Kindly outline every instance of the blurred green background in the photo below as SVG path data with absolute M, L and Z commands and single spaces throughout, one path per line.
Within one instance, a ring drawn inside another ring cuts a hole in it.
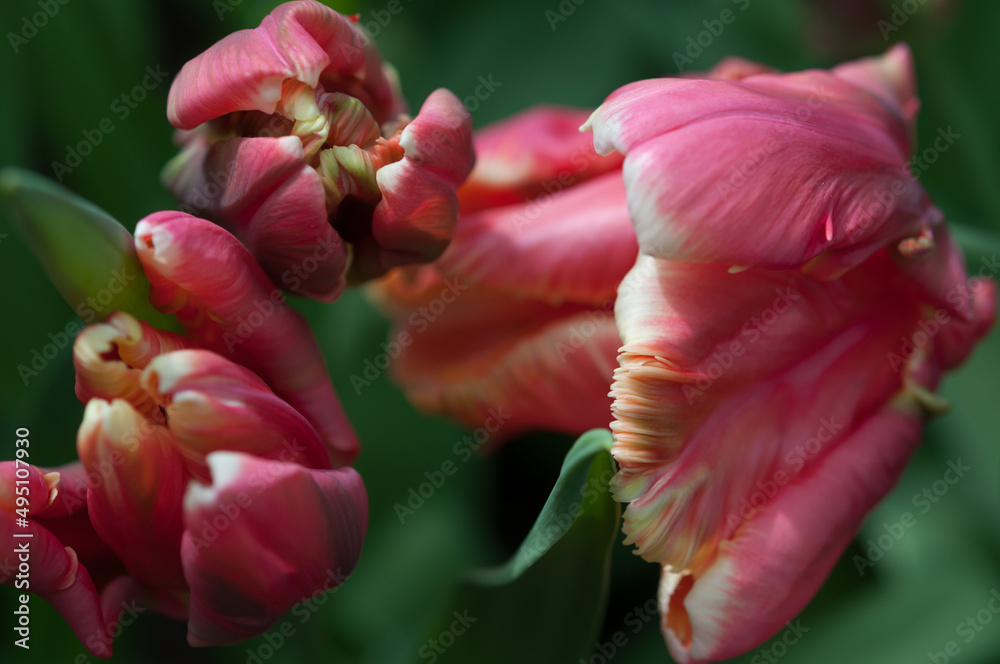
M 706 70 L 726 55 L 740 55 L 786 69 L 825 67 L 908 41 L 915 52 L 921 101 L 918 149 L 927 147 L 942 127 L 962 136 L 920 177 L 936 202 L 966 233 L 970 266 L 995 255 L 997 246 L 975 232 L 1000 233 L 1000 133 L 995 118 L 1000 99 L 995 28 L 1000 22 L 1000 4 L 992 0 L 699 1 L 515 0 L 499 3 L 400 0 L 402 11 L 385 22 L 387 1 L 327 3 L 345 13 L 358 12 L 386 58 L 396 66 L 413 109 L 436 87 L 448 87 L 463 99 L 473 94 L 481 76 L 494 80 L 497 89 L 471 109 L 477 128 L 540 102 L 594 107 L 615 88 L 634 79 L 676 74 L 675 58 L 726 8 L 737 17 L 687 67 Z M 378 353 L 388 326 L 357 292 L 330 306 L 296 302 L 314 326 L 349 414 L 364 441 L 360 469 L 371 497 L 370 531 L 357 573 L 267 661 L 377 663 L 431 661 L 417 654 L 438 611 L 446 609 L 456 578 L 472 567 L 501 563 L 515 550 L 546 500 L 571 439 L 541 434 L 513 440 L 497 454 L 469 462 L 413 516 L 401 525 L 392 508 L 445 461 L 464 432 L 452 424 L 416 414 L 384 375 L 356 395 L 348 378 Z M 953 403 L 952 412 L 927 426 L 926 441 L 893 494 L 873 513 L 855 544 L 800 619 L 807 631 L 793 647 L 751 652 L 738 661 L 915 663 L 956 640 L 962 652 L 952 661 L 988 664 L 1000 663 L 1000 616 L 993 616 L 967 644 L 955 627 L 987 606 L 992 589 L 1000 589 L 1000 409 L 997 404 L 1000 334 L 994 331 L 965 366 L 947 379 L 942 391 Z M 50 175 L 76 143 L 108 117 L 114 127 L 62 182 L 130 226 L 147 213 L 176 206 L 158 182 L 159 169 L 175 152 L 164 110 L 170 80 L 184 62 L 229 32 L 255 26 L 277 3 L 272 0 L 69 0 L 35 32 L 26 25 L 42 10 L 37 0 L 8 0 L 0 6 L 0 165 L 17 165 Z M 57 465 L 73 459 L 75 434 L 83 409 L 74 396 L 70 350 L 65 348 L 26 384 L 16 370 L 74 317 L 5 220 L 0 216 L 0 286 L 4 313 L 0 355 L 0 458 L 12 458 L 14 428 L 30 427 L 33 463 Z M 631 555 L 618 540 L 614 547 L 610 599 L 596 649 L 582 662 L 669 662 L 655 619 L 638 627 L 626 615 L 654 597 L 659 570 Z M 266 642 L 261 638 L 236 647 L 195 650 L 186 646 L 183 625 L 146 613 L 117 640 L 115 662 L 244 662 Z M 2 661 L 83 663 L 91 659 L 58 615 L 35 601 L 31 653 L 12 648 L 9 627 L 15 592 L 3 586 Z M 972 469 L 861 577 L 850 559 L 906 512 L 915 512 L 912 496 L 942 477 L 949 460 L 960 459 Z M 148 66 L 170 75 L 124 115 L 120 98 L 142 82 Z M 524 661 L 560 661 L 542 655 L 544 644 L 523 641 Z M 627 641 L 607 655 L 619 631 Z

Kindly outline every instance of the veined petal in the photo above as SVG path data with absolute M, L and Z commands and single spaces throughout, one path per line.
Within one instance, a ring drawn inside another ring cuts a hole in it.
M 661 626 L 672 656 L 680 664 L 723 661 L 757 647 L 776 633 L 809 602 L 856 533 L 867 513 L 891 490 L 920 439 L 922 415 L 918 406 L 905 396 L 868 417 L 847 438 L 834 447 L 812 471 L 783 487 L 756 515 L 738 528 L 732 539 L 720 543 L 717 556 L 697 575 L 665 565 L 660 588 Z
M 622 155 L 599 156 L 594 150 L 592 138 L 578 129 L 590 116 L 590 110 L 543 105 L 534 107 L 477 132 L 474 137 L 476 165 L 464 186 L 458 192 L 463 215 L 540 198 L 578 184 L 598 175 L 617 170 L 622 162 Z
M 273 393 L 263 381 L 249 370 L 209 351 L 187 350 L 162 355 L 153 360 L 142 374 L 141 385 L 164 408 L 169 428 L 181 453 L 198 469 L 205 468 L 205 457 L 213 451 L 228 450 L 324 469 L 330 467 L 330 457 L 317 432 L 301 414 Z M 207 477 L 207 472 L 197 472 L 199 477 Z
M 328 591 L 343 582 L 352 571 L 358 559 L 367 523 L 367 497 L 360 476 L 351 468 L 328 471 L 314 471 L 295 464 L 275 463 L 236 453 L 220 452 L 208 456 L 212 474 L 212 485 L 190 484 L 184 502 L 186 530 L 181 554 L 191 594 L 188 640 L 193 646 L 230 645 L 263 633 L 295 604 Z M 226 519 L 226 528 L 209 529 L 220 517 Z
M 371 39 L 348 18 L 312 0 L 283 3 L 263 20 L 259 28 L 231 33 L 185 65 L 172 84 L 168 101 L 168 118 L 173 125 L 182 129 L 191 129 L 214 118 L 233 112 L 254 110 L 273 114 L 281 100 L 283 86 L 287 80 L 299 81 L 315 88 L 323 83 L 328 92 L 339 91 L 358 98 L 371 110 L 380 124 L 405 109 L 394 78 L 386 71 Z
M 96 530 L 118 555 L 132 575 L 151 587 L 182 590 L 184 582 L 178 556 L 182 529 L 180 503 L 189 476 L 175 447 L 175 439 L 166 427 L 148 420 L 124 400 L 109 402 L 93 398 L 88 404 L 78 434 L 77 449 L 84 466 L 91 475 L 100 479 L 91 484 L 87 497 L 89 514 Z
M 683 569 L 696 567 L 712 557 L 716 543 L 733 529 L 729 516 L 739 512 L 740 502 L 755 491 L 755 481 L 765 481 L 779 471 L 793 479 L 805 466 L 799 450 L 809 438 L 832 444 L 903 388 L 905 359 L 894 365 L 887 352 L 914 330 L 922 305 L 887 256 L 833 282 L 818 282 L 799 273 L 750 271 L 730 275 L 719 266 L 685 265 L 644 257 L 623 284 L 615 313 L 624 343 L 613 385 L 616 443 L 614 454 L 621 468 L 611 485 L 618 501 L 631 502 L 624 515 L 624 528 L 645 558 Z M 862 385 L 856 384 L 859 371 L 867 377 Z M 745 451 L 737 455 L 725 452 L 737 448 Z M 885 288 L 869 288 L 875 281 Z
M 631 212 L 643 252 L 676 260 L 774 268 L 798 268 L 817 258 L 810 268 L 823 278 L 836 277 L 883 247 L 936 226 L 943 220 L 906 168 L 911 149 L 904 111 L 867 89 L 831 73 L 811 71 L 791 74 L 755 75 L 736 81 L 661 79 L 633 83 L 614 92 L 590 119 L 599 153 L 615 149 L 628 155 L 624 169 Z M 734 136 L 743 137 L 744 145 L 733 144 Z
M 273 391 L 305 416 L 317 430 L 328 447 L 335 464 L 348 464 L 358 453 L 358 443 L 330 381 L 322 355 L 305 319 L 286 304 L 282 295 L 269 280 L 244 246 L 231 234 L 209 222 L 178 212 L 160 212 L 141 220 L 136 228 L 136 242 L 140 260 L 153 286 L 150 298 L 159 309 L 175 313 L 190 334 L 206 347 L 247 367 L 266 381 Z

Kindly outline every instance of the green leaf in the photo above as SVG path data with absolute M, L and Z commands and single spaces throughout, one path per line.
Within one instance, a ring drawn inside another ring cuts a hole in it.
M 102 320 L 115 309 L 125 311 L 161 329 L 181 331 L 175 317 L 158 312 L 149 301 L 150 286 L 137 257 L 132 236 L 125 227 L 103 210 L 43 176 L 18 168 L 0 170 L 0 198 L 9 208 L 15 226 L 40 262 L 56 288 L 73 310 L 88 323 L 97 318 Z
M 520 548 L 507 563 L 497 568 L 473 572 L 459 585 L 452 600 L 432 626 L 427 640 L 417 650 L 422 659 L 434 654 L 439 662 L 549 663 L 555 661 L 572 661 L 588 655 L 597 638 L 606 604 L 612 546 L 619 527 L 620 510 L 607 488 L 615 469 L 610 454 L 612 439 L 609 431 L 595 429 L 583 435 L 568 453 L 553 491 Z

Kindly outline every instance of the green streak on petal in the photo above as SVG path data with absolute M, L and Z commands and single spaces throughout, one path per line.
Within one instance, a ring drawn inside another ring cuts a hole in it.
M 149 301 L 150 283 L 146 278 L 136 255 L 133 238 L 124 226 L 100 208 L 44 177 L 17 167 L 0 170 L 0 199 L 10 212 L 14 224 L 48 274 L 53 284 L 73 310 L 87 323 L 105 319 L 112 311 L 122 310 L 160 329 L 180 332 L 181 328 L 174 316 L 158 312 Z

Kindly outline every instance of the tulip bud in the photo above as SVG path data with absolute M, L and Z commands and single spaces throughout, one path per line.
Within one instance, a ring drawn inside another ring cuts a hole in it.
M 46 178 L 17 168 L 8 168 L 0 172 L 0 196 L 11 210 L 15 225 L 46 271 L 56 288 L 70 306 L 86 323 L 103 319 L 114 310 L 126 311 L 163 329 L 179 330 L 174 317 L 160 313 L 150 305 L 148 297 L 150 286 L 137 259 L 131 235 L 120 223 L 99 208 Z

